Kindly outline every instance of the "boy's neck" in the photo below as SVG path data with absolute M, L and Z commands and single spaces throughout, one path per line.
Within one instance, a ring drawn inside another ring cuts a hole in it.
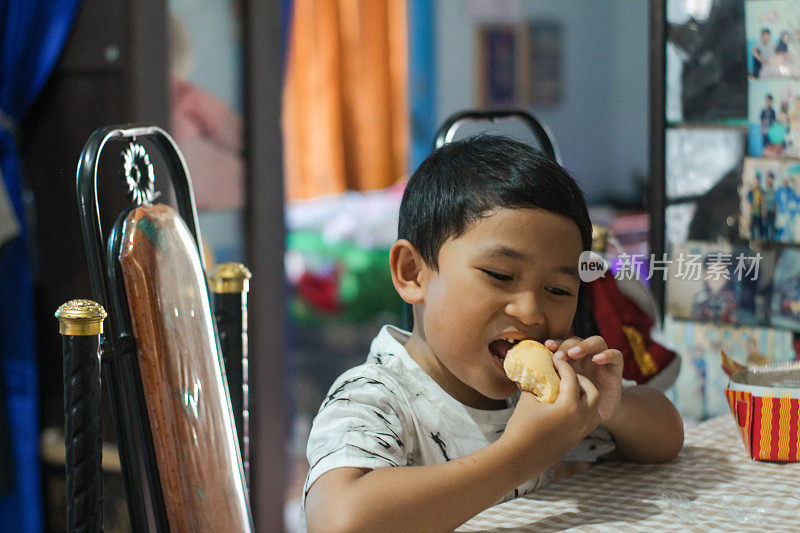
M 494 400 L 483 395 L 458 379 L 439 359 L 427 343 L 418 333 L 415 328 L 404 346 L 411 357 L 446 393 L 461 403 L 469 407 L 482 410 L 499 410 L 508 407 L 506 400 Z

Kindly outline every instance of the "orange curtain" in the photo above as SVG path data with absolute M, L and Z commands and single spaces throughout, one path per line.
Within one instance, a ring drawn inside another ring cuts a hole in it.
M 389 186 L 405 175 L 409 133 L 408 127 L 407 78 L 407 16 L 405 0 L 294 0 L 287 69 L 283 98 L 283 133 L 287 200 L 304 199 L 351 190 L 369 190 Z

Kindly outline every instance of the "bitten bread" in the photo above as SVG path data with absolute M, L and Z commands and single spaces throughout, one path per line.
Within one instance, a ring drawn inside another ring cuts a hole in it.
M 523 340 L 514 346 L 508 351 L 504 360 L 504 369 L 508 377 L 519 384 L 521 389 L 532 393 L 540 402 L 553 403 L 557 397 L 560 386 L 560 379 L 556 372 L 552 359 L 552 352 L 539 342 L 528 340 Z

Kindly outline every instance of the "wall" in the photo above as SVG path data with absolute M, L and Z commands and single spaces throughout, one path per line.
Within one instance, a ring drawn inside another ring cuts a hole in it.
M 611 0 L 611 7 L 613 30 L 611 96 L 614 111 L 609 125 L 613 133 L 611 150 L 611 168 L 621 180 L 617 188 L 612 181 L 607 188 L 610 192 L 630 197 L 638 192 L 631 180 L 637 175 L 646 180 L 648 168 L 648 131 L 649 87 L 648 83 L 649 53 L 648 2 L 641 0 Z
M 194 65 L 190 77 L 192 82 L 221 98 L 239 112 L 242 108 L 242 75 L 241 71 L 242 59 L 240 36 L 237 21 L 238 13 L 233 0 L 168 0 L 169 10 L 183 20 L 191 35 Z
M 627 0 L 501 0 L 474 2 L 470 0 L 436 0 L 437 77 L 437 125 L 455 111 L 474 107 L 474 49 L 473 34 L 476 18 L 495 21 L 516 21 L 524 19 L 541 18 L 559 21 L 562 27 L 563 98 L 561 104 L 550 108 L 530 108 L 531 112 L 548 126 L 559 148 L 562 162 L 580 183 L 590 203 L 598 203 L 609 197 L 631 201 L 640 201 L 632 175 L 645 173 L 647 168 L 647 67 L 648 46 L 647 2 Z

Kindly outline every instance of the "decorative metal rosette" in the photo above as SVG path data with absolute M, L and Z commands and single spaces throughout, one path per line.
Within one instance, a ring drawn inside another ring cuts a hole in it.
M 122 152 L 123 162 L 123 176 L 128 187 L 129 200 L 139 206 L 151 204 L 155 196 L 154 181 L 154 169 L 148 154 L 143 146 L 132 141 L 126 150 Z

